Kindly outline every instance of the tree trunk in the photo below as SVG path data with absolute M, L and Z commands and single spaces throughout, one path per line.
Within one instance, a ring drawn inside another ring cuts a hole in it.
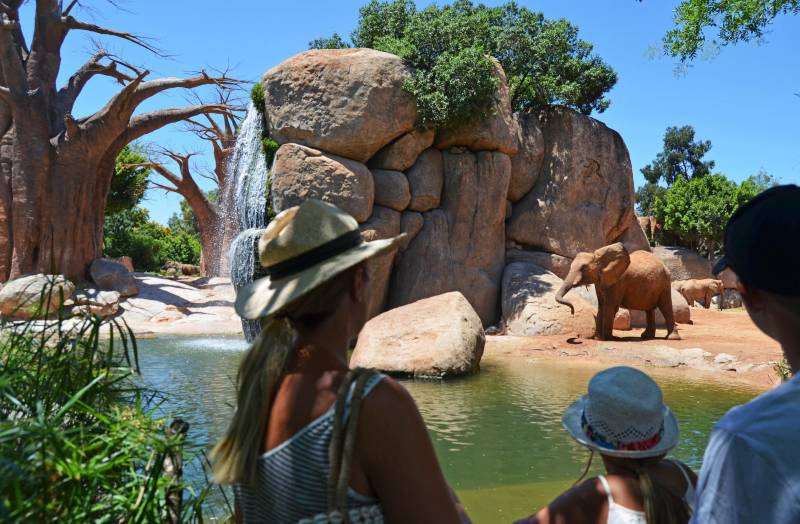
M 219 216 L 216 208 L 206 197 L 192 179 L 187 177 L 183 179 L 179 191 L 186 199 L 195 215 L 200 232 L 201 252 L 201 272 L 208 276 L 216 276 L 220 274 L 221 242 L 218 234 L 219 226 Z

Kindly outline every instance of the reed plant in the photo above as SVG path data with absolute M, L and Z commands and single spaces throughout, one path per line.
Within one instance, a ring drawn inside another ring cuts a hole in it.
M 128 326 L 119 320 L 87 316 L 65 320 L 59 316 L 55 318 L 15 323 L 0 321 L 0 522 L 203 522 L 203 502 L 209 493 L 209 485 L 191 486 L 175 475 L 176 464 L 198 464 L 202 459 L 202 450 L 187 441 L 183 432 L 169 431 L 169 421 L 156 415 L 162 398 L 159 392 L 145 389 L 138 378 L 139 368 L 136 340 Z

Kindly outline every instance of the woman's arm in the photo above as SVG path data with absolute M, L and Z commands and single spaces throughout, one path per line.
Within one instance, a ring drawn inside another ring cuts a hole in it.
M 389 521 L 399 523 L 411 522 L 415 523 L 434 522 L 449 523 L 470 522 L 457 499 L 446 482 L 425 425 L 410 394 L 394 380 L 386 377 L 364 401 L 359 425 L 358 442 L 359 455 L 371 486 L 377 495 Z

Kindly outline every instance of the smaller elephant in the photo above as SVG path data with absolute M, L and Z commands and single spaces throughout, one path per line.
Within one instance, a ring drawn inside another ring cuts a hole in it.
M 686 299 L 691 307 L 695 301 L 703 300 L 703 306 L 708 310 L 711 304 L 711 300 L 714 295 L 722 294 L 724 290 L 724 284 L 722 280 L 707 278 L 709 279 L 691 279 L 672 282 L 672 286 Z M 722 307 L 722 301 L 720 301 L 720 310 Z
M 658 224 L 657 219 L 653 216 L 636 216 L 637 220 L 640 226 L 645 233 L 646 236 L 651 243 L 655 243 L 655 232 L 662 227 Z
M 603 340 L 611 340 L 614 319 L 619 308 L 646 311 L 647 325 L 641 338 L 655 338 L 655 310 L 659 309 L 664 317 L 667 328 L 667 338 L 679 339 L 674 320 L 670 282 L 670 273 L 659 258 L 647 251 L 635 251 L 629 254 L 622 243 L 618 242 L 598 249 L 591 253 L 587 252 L 578 253 L 571 264 L 569 272 L 562 286 L 556 294 L 555 300 L 570 307 L 574 313 L 574 306 L 564 297 L 573 287 L 594 284 L 598 302 L 598 310 L 596 318 L 596 338 Z

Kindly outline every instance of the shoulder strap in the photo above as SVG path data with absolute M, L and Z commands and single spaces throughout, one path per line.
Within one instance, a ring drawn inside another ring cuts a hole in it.
M 601 475 L 597 477 L 601 482 L 607 495 L 607 501 L 608 499 L 609 508 L 613 503 L 614 505 L 614 500 L 611 492 L 610 485 L 609 485 L 605 476 Z
M 358 419 L 365 388 L 370 379 L 377 373 L 373 369 L 357 368 L 348 372 L 339 388 L 334 415 L 333 431 L 330 448 L 330 474 L 328 482 L 328 499 L 329 511 L 339 511 L 344 523 L 348 523 L 349 519 L 347 512 L 347 501 L 353 454 L 357 429 Z M 350 401 L 350 412 L 346 424 L 343 418 L 351 387 L 353 391 Z

